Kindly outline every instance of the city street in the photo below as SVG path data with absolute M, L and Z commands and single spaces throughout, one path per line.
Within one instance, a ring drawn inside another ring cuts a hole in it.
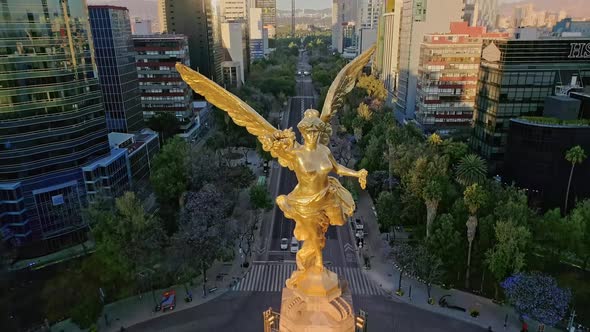
M 127 331 L 133 332 L 148 331 L 176 331 L 180 332 L 209 331 L 226 331 L 257 332 L 262 330 L 262 312 L 270 307 L 278 309 L 281 295 L 277 292 L 230 292 L 203 305 L 157 318 L 128 328 Z M 404 332 L 411 331 L 432 332 L 455 331 L 468 332 L 485 331 L 485 329 L 437 314 L 426 311 L 382 297 L 378 297 L 379 301 L 375 301 L 376 296 L 359 296 L 353 295 L 353 302 L 368 312 L 368 332 Z
M 330 227 L 326 234 L 327 238 L 324 254 L 324 262 L 326 266 L 345 267 L 353 268 L 358 266 L 357 258 L 354 247 L 354 240 L 349 228 L 345 227 Z M 296 127 L 304 111 L 311 108 L 317 108 L 317 98 L 310 75 L 296 76 L 296 95 L 290 99 L 287 117 L 283 124 L 285 128 L 292 128 L 296 133 L 298 140 L 302 140 Z M 286 238 L 290 241 L 293 235 L 294 222 L 285 218 L 280 210 L 276 206 L 272 212 L 271 218 L 269 245 L 262 261 L 290 261 L 294 263 L 295 255 L 288 250 L 281 250 L 280 245 L 281 238 Z M 271 193 L 276 195 L 287 194 L 294 188 L 297 182 L 294 173 L 287 169 L 279 169 L 276 163 L 277 167 L 273 171 L 279 175 L 271 177 L 270 185 Z M 307 53 L 303 52 L 300 57 L 297 70 L 311 72 Z M 278 186 L 278 192 L 272 193 L 274 186 Z

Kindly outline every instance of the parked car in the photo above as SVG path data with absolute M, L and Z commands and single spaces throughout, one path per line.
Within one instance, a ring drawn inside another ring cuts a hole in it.
M 299 243 L 295 237 L 292 237 L 290 248 L 290 252 L 293 253 L 297 253 L 299 250 Z
M 288 238 L 282 238 L 280 244 L 280 249 L 283 250 L 287 250 L 289 245 L 289 241 Z
M 170 290 L 163 293 L 162 299 L 160 304 L 162 312 L 164 312 L 167 310 L 174 310 L 174 309 L 176 305 L 176 294 L 174 290 Z
M 358 217 L 355 221 L 355 229 L 358 233 L 358 231 L 363 231 L 364 229 L 364 225 L 361 219 L 359 218 Z

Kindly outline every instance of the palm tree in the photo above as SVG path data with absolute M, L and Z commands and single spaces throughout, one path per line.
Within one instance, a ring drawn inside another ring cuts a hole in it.
M 565 159 L 570 162 L 572 166 L 569 177 L 564 207 L 564 214 L 567 213 L 570 188 L 574 170 L 576 164 L 581 164 L 587 157 L 587 156 L 584 150 L 581 146 L 577 145 L 566 151 Z
M 470 215 L 466 224 L 467 228 L 468 248 L 468 254 L 466 274 L 465 285 L 466 289 L 470 288 L 469 287 L 470 269 L 471 258 L 472 244 L 475 234 L 478 225 L 477 212 L 481 206 L 485 203 L 486 197 L 486 193 L 481 186 L 476 183 L 466 188 L 464 192 L 464 201 L 469 211 Z
M 430 231 L 432 223 L 436 218 L 438 206 L 443 196 L 443 187 L 440 181 L 432 180 L 427 183 L 423 191 L 422 195 L 426 205 L 427 209 L 427 214 L 426 237 L 428 238 L 430 234 Z
M 487 170 L 487 166 L 485 160 L 474 154 L 469 154 L 469 155 L 462 157 L 457 166 L 456 171 L 456 178 L 457 182 L 466 187 L 472 184 L 476 183 L 480 183 L 484 181 L 486 176 Z

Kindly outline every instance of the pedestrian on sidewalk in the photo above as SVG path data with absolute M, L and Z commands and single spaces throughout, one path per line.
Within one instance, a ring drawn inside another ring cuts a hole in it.
M 528 325 L 524 320 L 522 324 L 521 332 L 528 332 Z

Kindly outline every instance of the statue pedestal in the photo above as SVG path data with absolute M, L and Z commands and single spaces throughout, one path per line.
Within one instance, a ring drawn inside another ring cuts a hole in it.
M 336 274 L 325 269 L 320 273 L 307 275 L 300 280 L 295 287 L 283 288 L 281 304 L 280 327 L 279 332 L 354 332 L 354 313 L 352 303 L 352 297 L 346 281 L 342 280 L 339 282 Z

